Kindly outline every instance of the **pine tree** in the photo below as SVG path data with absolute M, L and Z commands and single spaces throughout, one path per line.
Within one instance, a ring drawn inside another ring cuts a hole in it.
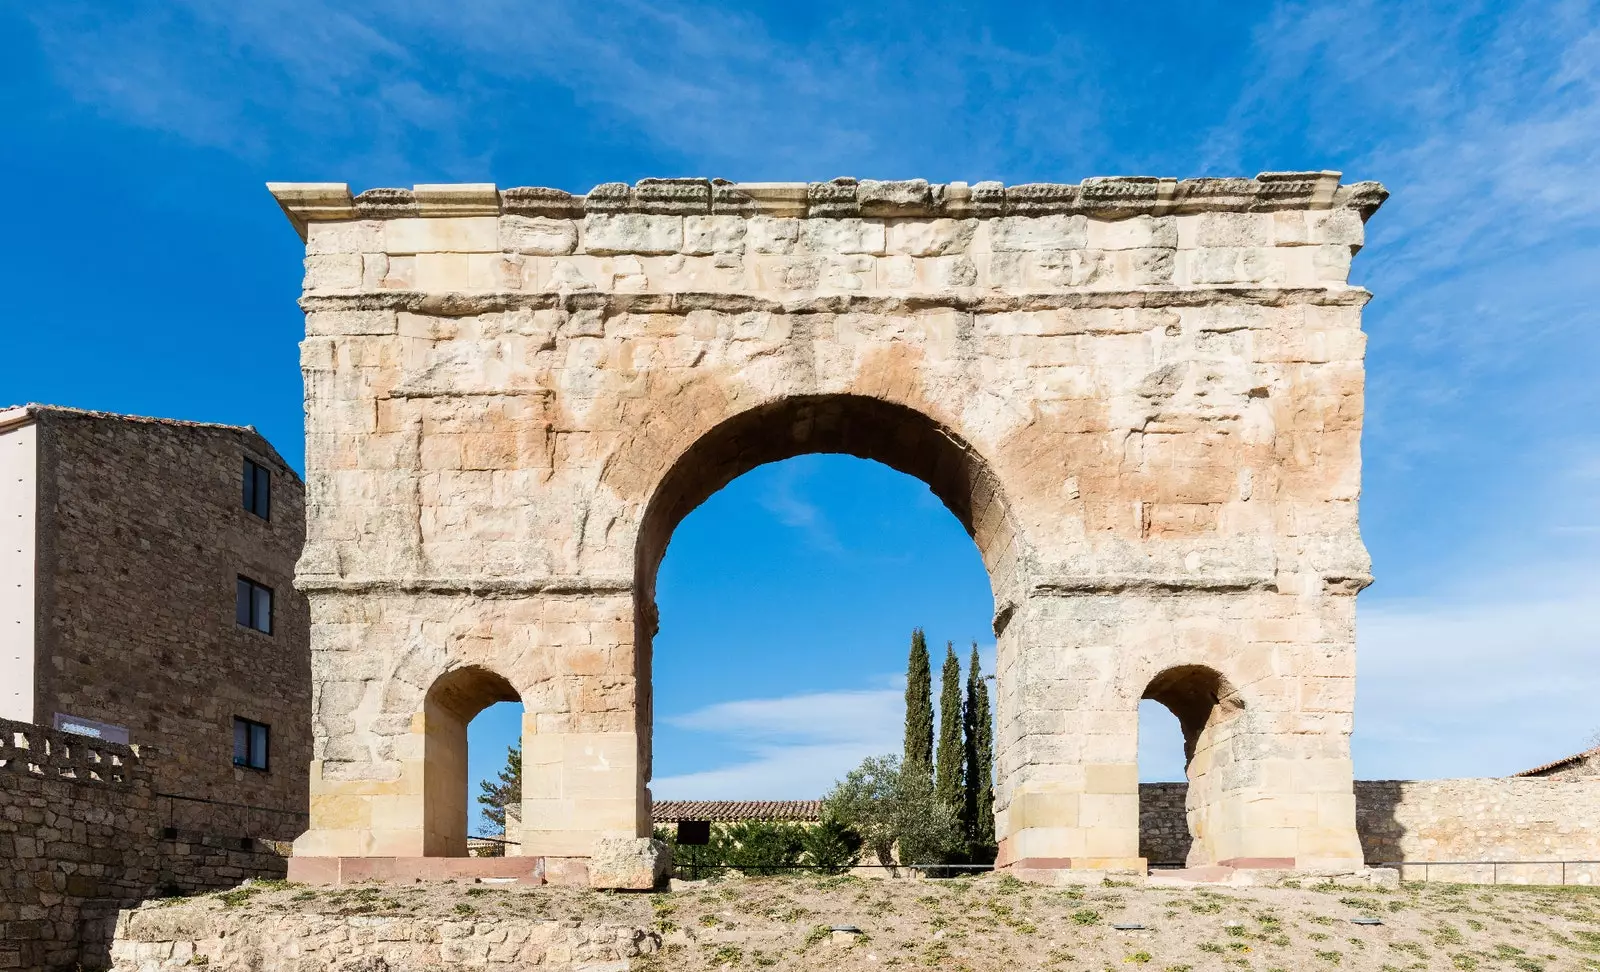
M 504 834 L 506 826 L 506 808 L 508 804 L 519 803 L 522 798 L 522 755 L 519 742 L 518 746 L 508 747 L 506 766 L 499 771 L 497 784 L 484 779 L 478 783 L 482 791 L 476 800 L 484 807 L 483 816 L 496 827 L 498 833 Z
M 931 693 L 931 672 L 925 637 L 921 627 L 913 630 L 908 666 L 905 698 L 906 708 L 903 764 L 908 772 L 919 772 L 932 779 L 933 741 L 933 717 Z
M 964 761 L 961 668 L 951 642 L 947 644 L 947 652 L 942 671 L 940 706 L 940 725 L 935 780 L 935 791 L 939 799 L 959 818 L 963 803 L 963 765 Z
M 986 683 L 982 675 L 977 645 L 974 641 L 970 655 L 964 717 L 966 772 L 962 817 L 968 838 L 970 859 L 977 864 L 992 860 L 995 847 L 993 804 L 993 729 Z

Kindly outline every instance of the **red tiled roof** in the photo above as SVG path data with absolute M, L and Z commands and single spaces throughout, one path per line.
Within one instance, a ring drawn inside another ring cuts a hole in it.
M 1516 777 L 1525 777 L 1540 776 L 1553 770 L 1577 763 L 1593 756 L 1600 755 L 1600 746 L 1599 746 L 1512 775 Z
M 656 801 L 652 807 L 653 820 L 657 823 L 671 823 L 685 821 L 736 822 L 747 821 L 783 821 L 806 822 L 821 820 L 821 800 L 767 801 L 706 801 Z

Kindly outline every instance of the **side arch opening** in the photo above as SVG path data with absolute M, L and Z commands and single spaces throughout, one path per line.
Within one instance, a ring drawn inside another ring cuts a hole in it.
M 1181 665 L 1161 671 L 1147 685 L 1141 698 L 1161 704 L 1176 718 L 1183 740 L 1185 790 L 1183 806 L 1187 834 L 1180 833 L 1171 816 L 1176 811 L 1170 784 L 1146 784 L 1141 787 L 1142 852 L 1155 863 L 1178 863 L 1160 859 L 1183 853 L 1186 866 L 1202 866 L 1216 863 L 1216 832 L 1227 823 L 1219 818 L 1219 803 L 1236 756 L 1236 744 L 1244 713 L 1244 702 L 1232 684 L 1219 672 L 1202 665 Z
M 519 694 L 507 679 L 485 667 L 471 666 L 449 670 L 432 683 L 424 700 L 423 856 L 463 857 L 468 855 L 469 790 L 468 726 L 481 711 L 498 702 L 521 702 Z

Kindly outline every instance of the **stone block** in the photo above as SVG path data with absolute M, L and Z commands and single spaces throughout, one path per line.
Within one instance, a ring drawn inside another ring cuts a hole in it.
M 683 247 L 684 233 L 684 217 L 675 215 L 650 215 L 631 213 L 602 213 L 586 215 L 582 227 L 582 246 L 586 253 L 598 255 L 617 254 L 669 254 L 678 252 Z
M 749 220 L 744 217 L 728 215 L 697 215 L 686 217 L 684 227 L 684 252 L 688 254 L 707 255 L 722 253 L 743 253 L 745 246 L 745 239 Z
M 384 251 L 389 254 L 460 253 L 492 252 L 500 249 L 499 218 L 492 216 L 472 216 L 468 217 L 423 217 L 386 220 L 383 225 Z
M 1087 217 L 1068 215 L 1053 215 L 1038 217 L 1006 217 L 993 222 L 988 245 L 995 251 L 1057 251 L 1083 248 L 1087 246 Z
M 564 255 L 574 252 L 577 242 L 577 226 L 569 220 L 533 216 L 507 215 L 499 219 L 499 243 L 502 250 L 528 255 Z
M 587 862 L 589 887 L 599 889 L 636 890 L 650 890 L 664 884 L 671 867 L 670 847 L 665 843 L 651 838 L 619 837 L 602 837 L 595 841 Z

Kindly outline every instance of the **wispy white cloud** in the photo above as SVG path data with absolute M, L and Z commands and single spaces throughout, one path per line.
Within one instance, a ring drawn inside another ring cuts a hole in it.
M 830 519 L 817 503 L 805 494 L 808 465 L 791 462 L 777 466 L 766 478 L 766 488 L 758 498 L 760 505 L 784 525 L 800 532 L 814 548 L 834 554 L 843 554 L 845 549 Z
M 805 694 L 778 698 L 721 702 L 665 721 L 674 727 L 713 734 L 731 741 L 742 755 L 729 765 L 654 780 L 652 790 L 657 799 L 815 799 L 827 791 L 836 780 L 867 757 L 900 751 L 902 743 L 904 698 L 900 687 Z
M 1534 592 L 1536 578 L 1508 579 L 1501 597 L 1390 603 L 1362 608 L 1359 618 L 1359 672 L 1355 748 L 1357 773 L 1367 778 L 1416 778 L 1505 775 L 1582 750 L 1600 728 L 1600 668 L 1594 663 L 1600 648 L 1600 575 L 1591 573 L 1543 578 L 1543 596 Z
M 866 757 L 902 752 L 904 721 L 904 676 L 863 676 L 861 689 L 717 703 L 681 715 L 664 717 L 673 728 L 703 734 L 730 743 L 738 755 L 725 763 L 702 770 L 658 778 L 651 785 L 656 799 L 816 799 Z M 933 645 L 932 657 L 936 719 L 943 651 Z M 979 644 L 981 671 L 994 673 L 995 644 Z M 1157 758 L 1158 772 L 1169 772 L 1170 752 Z M 1165 743 L 1157 717 L 1153 735 L 1157 749 Z M 957 652 L 966 678 L 967 652 L 958 647 Z M 1178 768 L 1181 776 L 1181 739 Z
M 177 0 L 129 5 L 108 16 L 103 5 L 67 2 L 38 7 L 29 13 L 60 85 L 109 116 L 254 158 L 310 157 L 326 164 L 403 173 L 406 159 L 433 172 L 476 178 L 527 129 L 486 124 L 488 118 L 545 122 L 551 100 L 565 100 L 608 119 L 596 128 L 626 127 L 663 152 L 746 179 L 845 174 L 882 177 L 932 176 L 930 160 L 949 178 L 991 178 L 1004 165 L 1026 158 L 1057 166 L 1098 142 L 1094 91 L 1080 41 L 1041 25 L 1030 51 L 1016 50 L 947 17 L 917 17 L 890 7 L 861 10 L 806 37 L 777 37 L 753 13 L 691 2 L 462 0 L 450 4 L 397 0 L 377 14 L 350 12 L 326 0 L 259 0 L 248 5 Z M 945 139 L 951 114 L 961 115 L 962 140 Z M 923 149 L 935 132 L 945 148 L 932 159 Z M 283 140 L 313 139 L 298 153 Z M 874 171 L 848 171 L 866 161 Z

